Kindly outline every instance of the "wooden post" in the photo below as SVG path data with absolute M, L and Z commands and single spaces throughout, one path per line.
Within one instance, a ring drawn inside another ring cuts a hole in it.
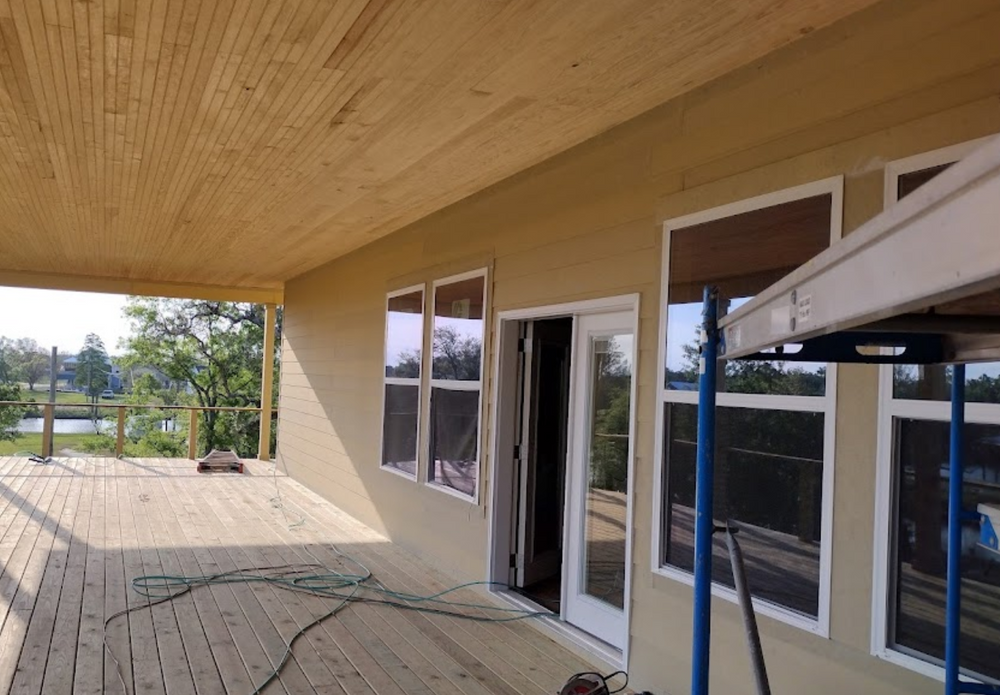
M 124 447 L 126 416 L 126 408 L 120 405 L 117 409 L 117 427 L 115 451 L 116 458 L 119 458 L 123 455 Z
M 40 456 L 45 457 L 52 456 L 53 450 L 54 411 L 54 403 L 44 404 L 43 413 L 43 421 L 42 442 Z
M 197 458 L 198 420 L 198 411 L 192 408 L 189 412 L 190 417 L 189 428 L 188 458 L 195 461 Z
M 273 375 L 274 347 L 276 320 L 276 304 L 265 304 L 265 315 L 264 340 L 262 362 L 262 380 L 259 437 L 258 460 L 265 461 L 270 461 L 270 438 L 271 430 Z

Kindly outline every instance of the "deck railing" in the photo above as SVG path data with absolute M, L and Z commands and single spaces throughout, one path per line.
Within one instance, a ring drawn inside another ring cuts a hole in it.
M 0 401 L 0 408 L 9 407 L 32 409 L 41 409 L 43 421 L 40 452 L 34 452 L 44 456 L 52 455 L 55 431 L 56 409 L 61 408 L 85 411 L 89 414 L 84 416 L 107 422 L 110 418 L 102 417 L 95 417 L 98 411 L 115 411 L 116 416 L 114 456 L 118 457 L 123 455 L 127 438 L 128 411 L 163 411 L 180 414 L 186 411 L 188 415 L 188 427 L 187 450 L 188 458 L 193 460 L 198 458 L 199 414 L 206 412 L 231 413 L 244 412 L 261 414 L 265 411 L 261 407 L 207 406 L 142 404 L 120 403 L 56 403 L 55 402 L 20 401 Z M 270 460 L 270 434 L 272 427 L 261 427 L 256 457 L 262 460 Z M 277 415 L 277 408 L 271 408 L 266 411 L 271 418 Z M 245 456 L 247 452 L 237 452 Z M 109 434 L 104 431 L 96 434 Z

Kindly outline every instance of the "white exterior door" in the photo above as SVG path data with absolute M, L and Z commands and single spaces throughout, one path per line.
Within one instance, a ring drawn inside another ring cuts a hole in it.
M 613 646 L 623 650 L 627 638 L 626 611 L 629 598 L 628 568 L 630 479 L 633 421 L 632 385 L 635 356 L 634 316 L 631 311 L 578 316 L 573 361 L 573 400 L 569 463 L 568 510 L 564 572 L 564 616 L 566 620 Z

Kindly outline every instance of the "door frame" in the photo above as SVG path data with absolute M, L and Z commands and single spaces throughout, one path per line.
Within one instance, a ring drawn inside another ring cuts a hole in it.
M 508 580 L 513 509 L 512 504 L 515 482 L 513 478 L 513 447 L 516 434 L 517 360 L 518 321 L 623 311 L 631 311 L 633 319 L 633 362 L 635 374 L 631 384 L 632 413 L 630 427 L 627 492 L 625 638 L 623 650 L 619 650 L 560 620 L 543 618 L 535 623 L 551 628 L 556 636 L 568 639 L 594 656 L 618 668 L 627 667 L 630 645 L 632 571 L 634 538 L 634 494 L 638 379 L 640 294 L 628 294 L 557 304 L 496 311 L 493 325 L 492 386 L 489 393 L 490 414 L 489 459 L 487 469 L 488 498 L 489 502 L 487 544 L 487 580 L 506 585 Z M 489 588 L 492 594 L 518 605 L 526 604 L 510 591 L 495 584 Z M 575 379 L 570 380 L 570 427 L 575 417 Z M 574 319 L 572 344 L 576 344 L 578 325 Z M 571 441 L 567 452 L 568 462 L 572 456 Z M 564 493 L 569 504 L 569 485 Z

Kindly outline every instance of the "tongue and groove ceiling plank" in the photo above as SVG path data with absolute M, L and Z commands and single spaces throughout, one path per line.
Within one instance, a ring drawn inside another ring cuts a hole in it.
M 280 287 L 284 281 L 446 206 L 794 40 L 797 36 L 872 4 L 867 0 L 361 0 L 0 0 L 0 271 L 241 287 Z

